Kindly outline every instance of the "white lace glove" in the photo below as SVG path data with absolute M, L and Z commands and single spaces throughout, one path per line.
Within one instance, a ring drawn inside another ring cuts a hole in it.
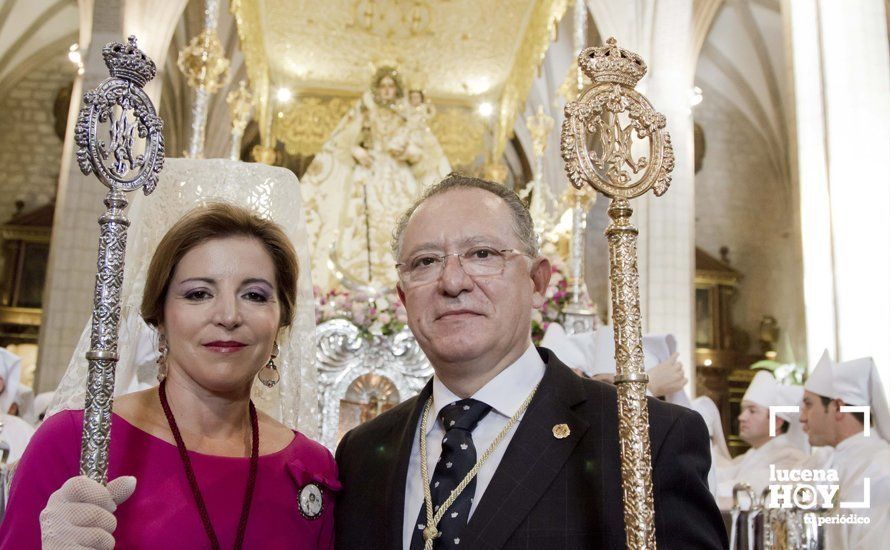
M 136 486 L 136 478 L 131 476 L 118 477 L 104 486 L 85 476 L 77 476 L 67 480 L 62 487 L 52 494 L 40 515 L 42 546 L 43 550 L 58 550 L 78 548 L 86 548 L 98 550 L 113 550 L 115 545 L 113 534 L 117 523 L 114 513 L 117 507 L 132 495 Z

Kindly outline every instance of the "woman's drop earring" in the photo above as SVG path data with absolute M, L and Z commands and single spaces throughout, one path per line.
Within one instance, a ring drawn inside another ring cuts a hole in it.
M 280 381 L 280 374 L 276 365 L 274 359 L 278 357 L 280 350 L 278 343 L 275 342 L 269 359 L 264 368 L 261 369 L 258 375 L 258 378 L 261 383 L 268 388 L 274 387 Z
M 160 383 L 167 377 L 167 363 L 166 365 L 168 350 L 165 336 L 160 333 L 159 340 L 159 355 L 156 363 L 158 368 L 157 379 Z

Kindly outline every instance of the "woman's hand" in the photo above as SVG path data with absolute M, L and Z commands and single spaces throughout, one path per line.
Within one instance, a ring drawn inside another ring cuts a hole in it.
M 85 476 L 78 476 L 69 479 L 56 491 L 50 497 L 46 506 L 40 514 L 42 549 L 49 550 L 76 547 L 104 550 L 113 550 L 115 543 L 113 535 L 117 523 L 114 513 L 117 507 L 132 495 L 136 486 L 136 478 L 131 476 L 118 477 L 104 486 Z

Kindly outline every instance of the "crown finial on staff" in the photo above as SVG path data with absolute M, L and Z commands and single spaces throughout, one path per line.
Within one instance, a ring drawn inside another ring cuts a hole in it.
M 156 74 L 156 64 L 138 48 L 135 36 L 130 36 L 127 43 L 111 42 L 102 47 L 103 58 L 110 74 L 96 89 L 86 92 L 75 130 L 75 142 L 78 146 L 77 159 L 81 171 L 86 175 L 94 173 L 105 186 L 112 190 L 129 191 L 141 188 L 147 196 L 155 188 L 164 159 L 163 123 L 143 88 Z M 108 141 L 98 137 L 102 125 L 108 126 Z M 144 140 L 144 147 L 135 139 Z
M 622 84 L 633 88 L 647 72 L 647 66 L 640 56 L 629 50 L 619 47 L 615 39 L 611 36 L 604 46 L 595 46 L 584 49 L 579 55 L 579 61 L 583 72 L 595 83 L 613 83 Z
M 102 51 L 104 61 L 109 70 L 111 77 L 129 81 L 141 88 L 156 76 L 156 64 L 138 48 L 135 36 L 129 36 L 127 44 L 123 44 L 116 42 L 106 44 Z
M 646 63 L 635 53 L 618 46 L 613 37 L 605 45 L 586 48 L 579 55 L 579 65 L 592 82 L 575 101 L 568 102 L 565 107 L 565 117 L 562 128 L 561 153 L 566 165 L 566 172 L 573 186 L 579 189 L 589 185 L 611 198 L 635 198 L 654 188 L 655 194 L 659 196 L 668 190 L 674 163 L 674 155 L 664 115 L 655 111 L 648 99 L 633 88 L 647 71 Z

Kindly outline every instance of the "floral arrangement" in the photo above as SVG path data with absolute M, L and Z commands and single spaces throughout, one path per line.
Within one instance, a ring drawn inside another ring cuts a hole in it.
M 373 300 L 365 293 L 353 293 L 343 289 L 333 289 L 325 293 L 315 286 L 314 290 L 316 305 L 316 325 L 334 319 L 344 319 L 348 320 L 358 327 L 362 336 L 368 339 L 378 336 L 389 336 L 402 330 L 407 325 L 407 314 L 394 289 L 389 291 Z
M 568 279 L 565 273 L 563 264 L 556 255 L 550 255 L 551 261 L 551 276 L 546 295 L 546 300 L 540 309 L 532 310 L 532 338 L 535 345 L 539 344 L 550 324 L 554 322 L 564 325 L 565 321 L 564 309 L 568 306 L 570 299 L 570 294 L 568 290 Z

